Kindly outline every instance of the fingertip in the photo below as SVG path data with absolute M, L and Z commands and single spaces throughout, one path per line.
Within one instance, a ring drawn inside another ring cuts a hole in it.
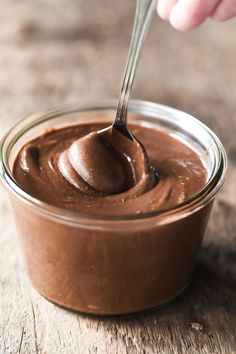
M 176 29 L 180 31 L 188 31 L 193 29 L 198 26 L 198 22 L 194 21 L 186 15 L 184 11 L 179 11 L 179 9 L 178 8 L 174 8 L 171 12 L 169 17 L 169 21 L 172 26 Z
M 169 20 L 170 13 L 177 1 L 178 0 L 159 0 L 157 4 L 157 12 L 160 17 L 164 20 Z
M 176 29 L 180 31 L 188 31 L 192 29 L 188 22 L 184 21 L 180 18 L 174 14 L 171 13 L 169 19 L 170 24 Z
M 228 20 L 236 16 L 236 4 L 235 0 L 224 0 L 219 3 L 217 7 L 212 14 L 211 17 L 213 20 L 221 22 Z
M 177 29 L 182 31 L 186 31 L 191 30 L 197 27 L 205 21 L 212 12 L 218 0 L 212 0 L 208 2 L 204 0 L 179 0 L 173 8 L 170 14 L 169 20 L 173 27 Z
M 219 22 L 223 22 L 231 18 L 232 17 L 222 16 L 222 15 L 218 13 L 215 13 L 211 15 L 211 19 L 213 19 L 215 21 Z
M 157 12 L 160 18 L 162 18 L 164 20 L 168 20 L 169 16 L 168 11 L 167 13 L 166 7 L 163 1 L 159 0 L 161 1 L 158 1 L 157 6 Z

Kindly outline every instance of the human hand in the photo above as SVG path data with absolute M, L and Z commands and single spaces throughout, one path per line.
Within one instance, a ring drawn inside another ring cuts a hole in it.
M 175 28 L 183 31 L 192 29 L 198 26 L 202 23 L 209 17 L 217 21 L 224 21 L 236 16 L 236 0 L 158 0 L 157 11 L 160 17 L 165 20 L 168 20 Z

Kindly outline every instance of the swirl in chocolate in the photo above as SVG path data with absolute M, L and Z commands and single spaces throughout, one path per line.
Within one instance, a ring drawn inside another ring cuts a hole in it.
M 107 195 L 118 194 L 129 190 L 138 184 L 140 189 L 144 192 L 153 187 L 157 181 L 157 177 L 153 169 L 148 167 L 146 152 L 140 143 L 135 140 L 131 140 L 114 129 L 105 129 L 99 132 L 92 132 L 74 141 L 68 149 L 62 152 L 59 158 L 58 163 L 59 170 L 66 179 L 77 188 L 83 192 L 95 194 L 101 192 Z
M 95 132 L 105 127 L 105 124 L 83 124 L 50 131 L 28 143 L 21 149 L 14 163 L 13 174 L 17 182 L 26 192 L 39 199 L 50 204 L 80 212 L 116 215 L 121 215 L 147 212 L 175 206 L 181 203 L 198 192 L 205 185 L 207 173 L 198 155 L 186 145 L 170 135 L 158 130 L 135 125 L 131 125 L 130 129 L 146 149 L 151 168 L 143 168 L 143 161 L 146 157 L 142 151 L 132 150 L 133 142 L 131 143 L 118 132 L 114 132 L 115 136 L 108 136 L 102 140 Z M 159 171 L 158 184 L 155 169 Z M 86 154 L 89 148 L 90 153 Z

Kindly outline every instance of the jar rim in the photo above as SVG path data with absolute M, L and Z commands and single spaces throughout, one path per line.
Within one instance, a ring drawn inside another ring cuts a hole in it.
M 210 136 L 214 143 L 218 154 L 218 166 L 209 180 L 197 193 L 189 198 L 185 201 L 172 207 L 155 210 L 140 214 L 109 215 L 103 214 L 76 212 L 68 209 L 57 207 L 48 203 L 41 201 L 27 193 L 18 185 L 11 172 L 4 151 L 9 143 L 8 141 L 11 134 L 17 139 L 36 125 L 43 122 L 66 114 L 93 111 L 98 110 L 114 110 L 116 103 L 116 99 L 108 99 L 96 102 L 82 101 L 80 103 L 66 104 L 60 106 L 42 113 L 35 114 L 20 121 L 13 126 L 6 134 L 0 142 L 0 178 L 7 189 L 30 206 L 35 208 L 42 213 L 65 222 L 80 224 L 86 222 L 93 221 L 93 223 L 106 222 L 122 222 L 143 221 L 155 217 L 161 222 L 172 219 L 178 218 L 183 215 L 185 216 L 194 211 L 202 207 L 211 200 L 223 184 L 227 167 L 227 157 L 223 145 L 215 134 L 204 124 L 196 118 L 180 110 L 164 105 L 143 100 L 131 99 L 129 103 L 129 112 L 134 112 L 142 115 L 161 110 L 167 114 L 174 116 L 182 115 L 198 124 Z

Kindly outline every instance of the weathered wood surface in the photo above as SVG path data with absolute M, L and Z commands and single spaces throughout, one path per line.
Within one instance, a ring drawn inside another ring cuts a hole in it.
M 169 104 L 196 115 L 209 125 L 221 138 L 229 155 L 229 168 L 227 181 L 215 204 L 192 284 L 186 292 L 171 304 L 151 314 L 130 318 L 95 318 L 68 312 L 53 305 L 45 300 L 32 289 L 26 276 L 19 250 L 16 232 L 6 193 L 0 189 L 0 353 L 40 353 L 44 354 L 109 353 L 236 353 L 236 156 L 236 42 L 235 38 L 236 20 L 221 25 L 210 22 L 197 31 L 187 34 L 178 33 L 157 19 L 151 31 L 144 55 L 141 62 L 133 96 Z M 75 101 L 81 98 L 103 98 L 117 95 L 128 44 L 131 26 L 133 2 L 101 0 L 42 0 L 28 1 L 0 0 L 0 137 L 19 118 L 61 103 Z

